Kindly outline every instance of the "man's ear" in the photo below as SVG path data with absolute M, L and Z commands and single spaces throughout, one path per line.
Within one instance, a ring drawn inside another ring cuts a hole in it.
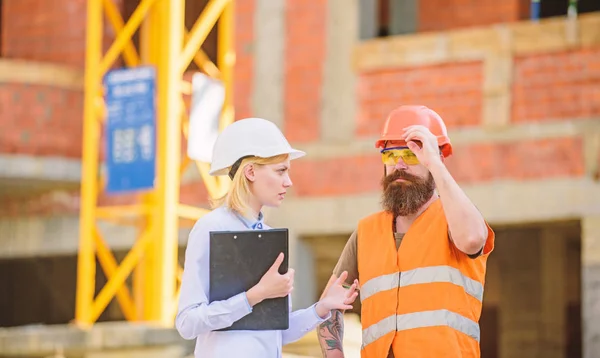
M 244 167 L 244 174 L 249 181 L 252 182 L 255 180 L 255 174 L 254 167 L 252 163 L 248 164 Z

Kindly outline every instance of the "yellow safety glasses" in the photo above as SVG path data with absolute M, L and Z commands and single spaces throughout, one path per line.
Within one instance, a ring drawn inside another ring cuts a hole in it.
M 382 158 L 382 162 L 386 165 L 393 165 L 395 166 L 400 158 L 408 165 L 415 165 L 419 163 L 419 162 L 416 156 L 409 148 L 403 147 L 397 147 L 393 148 L 386 148 L 381 151 Z

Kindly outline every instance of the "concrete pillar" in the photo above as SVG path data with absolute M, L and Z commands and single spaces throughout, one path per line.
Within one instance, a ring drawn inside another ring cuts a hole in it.
M 521 230 L 510 230 L 499 232 L 497 242 L 498 242 L 496 255 L 500 256 L 502 271 L 502 282 L 500 306 L 500 337 L 499 358 L 519 358 L 523 357 L 532 358 L 540 357 L 538 345 L 539 340 L 540 304 L 541 291 L 540 272 L 540 248 L 539 231 L 534 229 L 523 229 Z
M 284 57 L 285 27 L 285 0 L 257 0 L 254 18 L 255 39 L 254 44 L 254 68 L 252 98 L 252 112 L 254 116 L 266 118 L 282 128 L 284 118 Z
M 564 358 L 566 345 L 566 305 L 567 301 L 566 288 L 567 239 L 563 232 L 556 230 L 556 228 L 547 228 L 542 233 L 540 249 L 541 287 L 540 324 L 540 339 L 539 343 L 540 353 L 540 357 L 549 358 Z
M 321 139 L 327 143 L 338 142 L 346 143 L 353 140 L 356 126 L 356 74 L 352 67 L 351 60 L 358 38 L 359 18 L 366 14 L 358 14 L 358 3 L 365 2 L 358 0 L 329 0 L 326 27 L 327 32 L 326 45 L 326 56 L 324 65 L 321 116 L 320 124 L 321 128 Z
M 583 347 L 583 358 L 600 358 L 600 215 L 583 217 L 582 222 L 582 295 Z

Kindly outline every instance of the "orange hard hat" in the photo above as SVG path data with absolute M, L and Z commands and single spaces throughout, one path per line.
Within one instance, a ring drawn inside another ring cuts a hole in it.
M 402 136 L 404 128 L 413 125 L 422 125 L 428 128 L 432 134 L 436 136 L 443 155 L 448 158 L 452 153 L 452 146 L 448 136 L 446 127 L 440 115 L 428 107 L 420 105 L 403 105 L 393 110 L 387 117 L 381 136 L 375 144 L 376 148 L 384 148 L 386 141 L 403 141 Z

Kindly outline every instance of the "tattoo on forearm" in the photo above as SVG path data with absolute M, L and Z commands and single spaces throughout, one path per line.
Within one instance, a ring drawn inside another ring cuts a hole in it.
M 333 310 L 332 314 L 330 319 L 322 323 L 319 327 L 318 335 L 319 335 L 322 352 L 325 358 L 327 351 L 332 351 L 337 350 L 341 352 L 343 351 L 342 343 L 343 341 L 343 317 L 342 312 L 338 310 Z

